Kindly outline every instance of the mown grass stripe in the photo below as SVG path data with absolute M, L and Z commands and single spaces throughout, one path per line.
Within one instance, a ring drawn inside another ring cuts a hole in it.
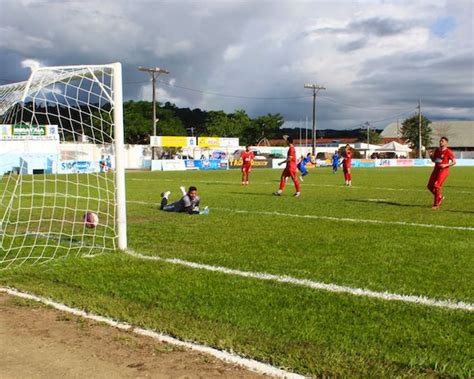
M 358 223 L 380 224 L 389 225 L 409 226 L 440 229 L 470 231 L 474 231 L 474 227 L 462 226 L 454 226 L 435 224 L 425 224 L 409 222 L 399 221 L 375 220 L 368 219 L 348 218 L 330 216 L 314 215 L 304 215 L 287 213 L 283 213 L 276 211 L 268 212 L 270 211 L 256 211 L 242 210 L 226 208 L 215 207 L 211 209 L 214 210 L 245 214 L 252 214 L 273 216 L 288 217 L 312 219 L 317 219 L 331 221 Z M 150 202 L 128 200 L 127 203 L 159 206 L 159 204 Z
M 207 346 L 188 341 L 183 341 L 162 333 L 159 333 L 152 330 L 136 327 L 132 325 L 88 312 L 62 304 L 46 298 L 23 292 L 13 288 L 0 287 L 0 292 L 8 293 L 10 295 L 42 303 L 64 312 L 95 321 L 104 323 L 111 326 L 137 334 L 150 337 L 160 342 L 164 342 L 214 356 L 220 360 L 233 364 L 241 366 L 255 372 L 272 376 L 277 377 L 293 379 L 303 379 L 304 376 L 294 373 L 254 360 L 242 357 L 232 353 Z
M 307 279 L 301 279 L 283 275 L 279 275 L 257 272 L 242 271 L 219 266 L 215 266 L 182 260 L 177 258 L 163 258 L 159 256 L 149 256 L 138 253 L 131 250 L 126 250 L 125 253 L 133 257 L 146 260 L 152 260 L 175 264 L 197 269 L 256 279 L 296 285 L 314 289 L 337 293 L 344 293 L 359 296 L 391 301 L 397 301 L 447 309 L 469 311 L 474 311 L 474 304 L 458 301 L 432 299 L 422 296 L 407 295 L 385 292 L 379 292 L 361 288 L 355 288 L 333 284 L 318 282 Z

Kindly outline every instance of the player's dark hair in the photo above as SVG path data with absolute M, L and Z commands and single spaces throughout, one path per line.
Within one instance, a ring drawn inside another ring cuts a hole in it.
M 289 143 L 293 143 L 293 138 L 290 136 L 289 135 L 286 139 Z
M 439 139 L 442 140 L 446 140 L 444 141 L 449 142 L 448 138 L 444 136 L 443 136 Z
M 197 191 L 197 188 L 194 186 L 190 186 L 188 190 L 188 192 Z

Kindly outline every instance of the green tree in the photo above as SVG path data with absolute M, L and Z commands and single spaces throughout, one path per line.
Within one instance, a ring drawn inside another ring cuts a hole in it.
M 176 116 L 174 111 L 169 109 L 161 108 L 157 108 L 157 116 L 158 120 L 157 125 L 157 135 L 166 136 L 181 136 L 186 135 L 186 130 L 183 125 L 180 119 Z
M 418 152 L 420 148 L 419 143 L 419 115 L 414 115 L 402 121 L 401 133 L 402 137 L 409 142 L 410 147 Z M 430 146 L 431 142 L 431 136 L 432 130 L 429 125 L 431 121 L 422 115 L 421 122 L 422 145 L 426 147 Z
M 209 112 L 206 118 L 204 135 L 222 137 L 235 137 L 242 138 L 242 134 L 244 129 L 248 128 L 251 123 L 251 120 L 244 110 L 238 110 L 234 112 L 236 113 L 228 114 L 222 111 L 213 111 Z
M 269 139 L 277 137 L 278 133 L 284 122 L 283 116 L 278 113 L 276 114 L 268 114 L 264 116 L 260 116 L 252 120 L 248 127 L 243 130 L 241 143 L 246 144 L 254 145 L 263 139 Z
M 379 134 L 376 130 L 370 129 L 369 130 L 369 143 L 372 144 L 381 144 L 383 140 L 380 133 Z M 367 141 L 367 129 L 361 129 L 358 136 L 358 142 L 366 143 Z
M 149 138 L 153 133 L 153 107 L 151 102 L 141 101 L 136 102 L 132 101 L 124 102 L 124 135 L 125 143 L 134 144 L 148 144 L 150 140 Z M 163 108 L 157 103 L 157 117 L 159 121 L 157 123 L 157 135 L 185 135 L 186 131 L 180 119 L 175 114 L 174 109 Z
M 229 119 L 230 125 L 232 132 L 232 136 L 242 138 L 244 130 L 248 128 L 251 124 L 252 120 L 250 118 L 244 110 L 236 110 L 234 113 L 229 115 Z
M 152 133 L 152 114 L 151 107 L 149 102 L 140 101 L 138 102 L 131 101 L 123 103 L 124 111 L 124 137 L 125 143 L 132 144 L 145 144 L 149 143 L 149 137 Z
M 210 111 L 207 115 L 205 122 L 205 129 L 202 134 L 206 136 L 210 136 L 221 137 L 227 136 L 227 133 L 229 129 L 229 124 L 228 126 L 229 121 L 228 117 L 226 113 L 222 111 Z

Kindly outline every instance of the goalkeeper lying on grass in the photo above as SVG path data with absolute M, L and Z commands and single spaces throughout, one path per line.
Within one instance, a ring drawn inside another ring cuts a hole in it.
M 171 193 L 172 192 L 168 191 L 161 193 L 161 197 L 162 197 L 160 209 L 164 211 L 173 212 L 184 212 L 190 214 L 208 214 L 210 209 L 206 206 L 201 212 L 199 208 L 200 199 L 197 192 L 197 188 L 194 186 L 190 186 L 187 193 L 184 186 L 179 187 L 182 191 L 183 197 L 179 200 L 168 205 L 168 199 Z

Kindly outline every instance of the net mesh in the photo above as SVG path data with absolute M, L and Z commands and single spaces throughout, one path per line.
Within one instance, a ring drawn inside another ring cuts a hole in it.
M 71 255 L 94 255 L 107 250 L 115 250 L 117 244 L 116 215 L 116 175 L 112 165 L 114 158 L 114 109 L 113 66 L 92 66 L 85 67 L 41 68 L 33 72 L 28 81 L 0 87 L 0 172 L 3 176 L 0 185 L 0 269 L 29 262 L 42 262 Z M 92 228 L 83 221 L 86 212 L 95 212 L 98 216 L 99 224 Z

